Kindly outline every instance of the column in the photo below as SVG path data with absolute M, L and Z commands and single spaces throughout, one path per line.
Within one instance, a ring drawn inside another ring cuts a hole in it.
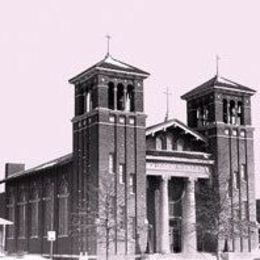
M 117 110 L 117 86 L 115 83 L 114 88 L 114 110 Z
M 234 124 L 237 125 L 238 121 L 238 104 L 236 100 L 235 105 L 235 120 Z
M 185 194 L 182 203 L 182 252 L 185 253 L 193 253 L 197 251 L 197 244 L 196 223 L 196 212 L 195 191 L 195 183 L 196 179 L 190 178 L 186 181 Z
M 124 111 L 128 110 L 127 109 L 127 106 L 126 108 L 127 104 L 126 105 L 127 101 L 127 86 L 124 85 L 123 91 L 124 99 Z
M 91 92 L 92 91 L 88 90 L 85 96 L 85 112 L 90 112 L 92 108 Z
M 3 225 L 3 239 L 2 243 L 3 249 L 3 255 L 5 252 L 5 248 L 6 234 L 6 225 Z
M 161 245 L 160 250 L 161 248 L 161 253 L 168 254 L 166 253 L 170 253 L 169 236 L 169 210 L 168 191 L 168 177 L 166 176 L 162 176 L 161 185 L 160 183 L 161 202 Z
M 230 108 L 230 100 L 227 100 L 227 123 L 230 124 L 231 122 Z

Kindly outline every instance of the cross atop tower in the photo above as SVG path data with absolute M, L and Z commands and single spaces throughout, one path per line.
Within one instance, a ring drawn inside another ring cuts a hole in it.
M 170 96 L 173 94 L 170 92 L 169 91 L 168 87 L 167 87 L 165 92 L 164 93 L 166 96 L 166 110 L 165 121 L 164 119 L 165 122 L 168 121 L 169 117 L 169 96 Z
M 107 58 L 110 54 L 110 44 L 111 36 L 110 35 L 106 35 L 107 41 L 107 52 L 106 56 Z
M 216 75 L 218 78 L 219 74 L 219 64 L 220 58 L 217 54 L 216 57 Z

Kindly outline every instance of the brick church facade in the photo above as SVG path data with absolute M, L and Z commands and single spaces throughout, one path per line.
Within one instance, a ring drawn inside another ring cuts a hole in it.
M 187 101 L 187 125 L 176 119 L 168 120 L 146 128 L 146 116 L 144 112 L 144 99 L 143 84 L 149 73 L 113 58 L 108 54 L 103 60 L 69 80 L 75 90 L 75 115 L 72 121 L 73 137 L 73 146 L 72 153 L 28 170 L 22 164 L 6 163 L 6 178 L 1 181 L 6 183 L 6 218 L 15 223 L 8 230 L 6 240 L 6 249 L 9 253 L 24 252 L 48 255 L 50 246 L 47 240 L 47 232 L 52 230 L 57 232 L 57 239 L 54 244 L 54 255 L 60 259 L 77 257 L 82 251 L 92 255 L 117 255 L 121 260 L 123 255 L 132 255 L 144 252 L 163 254 L 173 254 L 178 253 L 191 254 L 201 251 L 212 251 L 218 245 L 219 249 L 235 252 L 250 252 L 254 250 L 257 242 L 256 230 L 250 223 L 256 222 L 254 175 L 253 128 L 251 124 L 251 107 L 250 98 L 256 91 L 217 75 L 181 97 Z M 224 218 L 221 212 L 221 201 L 225 201 L 226 208 L 225 215 L 231 223 L 230 233 L 219 234 L 218 238 L 207 243 L 214 233 L 204 234 L 199 226 L 205 219 L 200 219 L 201 208 L 206 200 L 200 201 L 200 191 L 204 186 L 215 192 L 218 199 L 219 218 Z M 247 222 L 246 230 L 236 235 L 236 220 Z

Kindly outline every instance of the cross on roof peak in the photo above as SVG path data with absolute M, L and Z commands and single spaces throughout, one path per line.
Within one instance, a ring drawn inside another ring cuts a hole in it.
M 164 119 L 165 122 L 168 121 L 169 117 L 169 96 L 173 95 L 171 94 L 173 93 L 169 92 L 169 88 L 167 87 L 165 92 L 164 93 L 166 96 L 166 110 L 165 121 Z
M 219 77 L 219 63 L 220 59 L 219 55 L 216 55 L 216 76 Z
M 108 33 L 106 36 L 107 40 L 107 50 L 106 57 L 110 56 L 110 43 L 111 37 Z

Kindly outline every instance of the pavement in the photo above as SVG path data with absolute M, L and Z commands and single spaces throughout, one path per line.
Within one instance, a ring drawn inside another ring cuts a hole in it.
M 0 260 L 15 260 L 19 259 L 24 260 L 44 260 L 49 259 L 41 256 L 42 255 L 38 255 L 30 254 L 32 255 L 18 256 L 0 256 Z

